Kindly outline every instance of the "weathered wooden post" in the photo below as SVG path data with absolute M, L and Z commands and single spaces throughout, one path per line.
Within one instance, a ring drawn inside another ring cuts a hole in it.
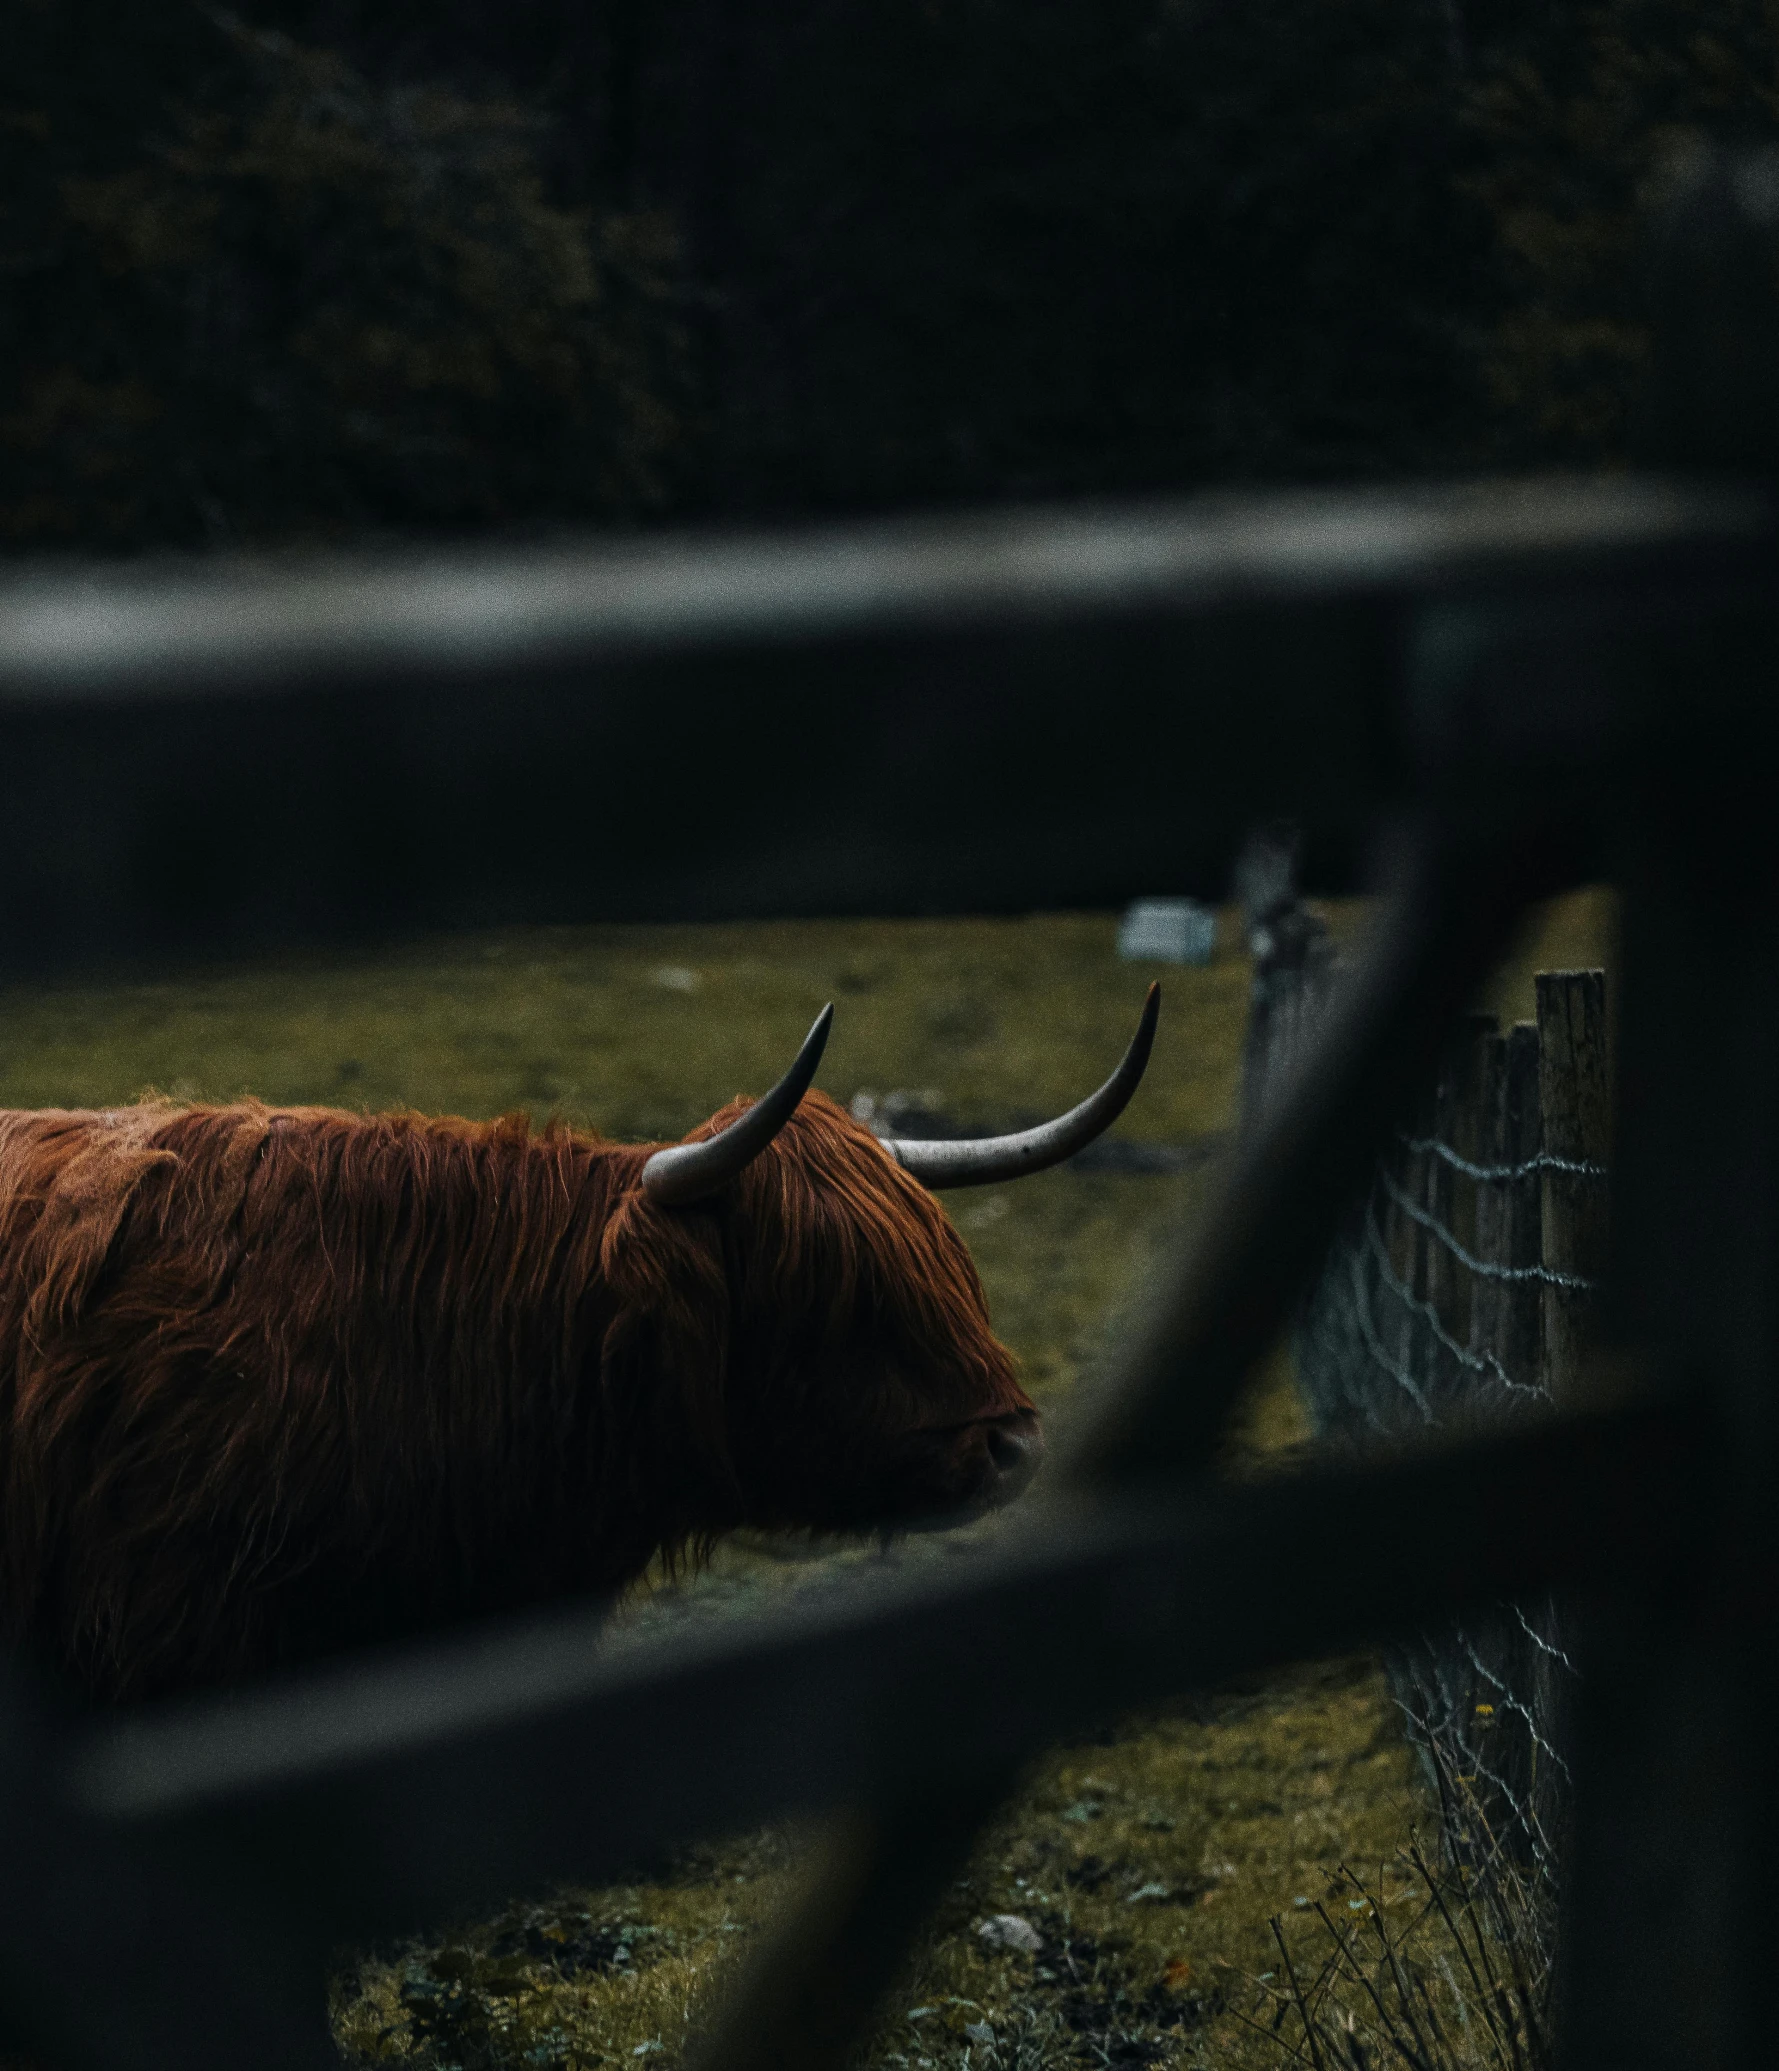
M 1455 1235 L 1456 1174 L 1440 1147 L 1453 1147 L 1459 1132 L 1459 1089 L 1462 1075 L 1459 1045 L 1455 1041 L 1442 1057 L 1431 1103 L 1426 1110 L 1425 1139 L 1430 1147 L 1422 1154 L 1418 1197 L 1432 1226 L 1422 1226 L 1423 1283 L 1419 1291 L 1441 1326 L 1450 1331 L 1465 1275 L 1453 1250 L 1440 1233 Z M 1422 1382 L 1430 1401 L 1437 1409 L 1456 1377 L 1434 1329 L 1422 1329 Z
M 1451 1304 L 1443 1320 L 1455 1344 L 1469 1346 L 1482 1281 L 1459 1261 L 1459 1252 L 1486 1259 L 1479 1233 L 1487 1224 L 1485 1200 L 1491 1189 L 1462 1168 L 1486 1169 L 1491 1161 L 1486 1149 L 1498 1027 L 1493 1015 L 1468 1015 L 1461 1024 L 1443 1080 L 1441 1138 L 1461 1163 L 1449 1167 L 1446 1222 L 1455 1245 Z M 1453 1383 L 1468 1390 L 1468 1376 L 1454 1371 Z
M 1461 1310 L 1447 1327 L 1468 1356 L 1451 1358 L 1454 1386 L 1447 1413 L 1515 1414 L 1528 1406 L 1543 1374 L 1540 1044 L 1536 1025 L 1523 1022 L 1503 1036 L 1491 1018 L 1474 1017 L 1456 1047 L 1443 1098 L 1442 1140 L 1472 1169 L 1455 1172 L 1444 1225 L 1475 1264 L 1454 1278 Z M 1414 1687 L 1407 1702 L 1420 1718 L 1452 1818 L 1447 1837 L 1478 1867 L 1492 1862 L 1498 1849 L 1522 1864 L 1546 1855 L 1542 1802 L 1545 1732 L 1539 1695 L 1547 1679 L 1539 1641 L 1542 1609 L 1479 1614 L 1400 1657 Z
M 1544 1260 L 1542 1188 L 1537 1162 L 1544 1147 L 1543 1130 L 1541 1040 L 1536 1023 L 1516 1023 L 1506 1038 L 1501 1130 L 1502 1164 L 1515 1175 L 1500 1182 L 1502 1226 L 1500 1262 L 1512 1273 L 1526 1276 L 1499 1282 L 1500 1303 L 1496 1347 L 1501 1366 L 1513 1385 L 1539 1390 L 1545 1386 L 1544 1315 L 1541 1284 L 1536 1275 Z
M 1479 1042 L 1479 1068 L 1475 1090 L 1472 1155 L 1480 1168 L 1496 1172 L 1507 1164 L 1507 1039 L 1493 1025 Z M 1509 1254 L 1507 1193 L 1499 1182 L 1479 1183 L 1475 1190 L 1471 1249 L 1487 1265 L 1505 1264 Z M 1500 1359 L 1504 1283 L 1485 1274 L 1473 1279 L 1467 1349 L 1484 1361 Z
M 1394 1328 L 1387 1340 L 1399 1377 L 1405 1377 L 1415 1394 L 1414 1411 L 1403 1404 L 1401 1422 L 1409 1426 L 1431 1414 L 1431 1388 L 1435 1369 L 1431 1336 L 1415 1304 L 1426 1302 L 1439 1273 L 1438 1247 L 1426 1225 L 1413 1214 L 1416 1208 L 1426 1212 L 1431 1159 L 1427 1151 L 1412 1146 L 1430 1139 L 1436 1124 L 1436 1102 L 1430 1094 L 1418 1103 L 1408 1119 L 1410 1141 L 1399 1139 L 1385 1148 L 1384 1161 L 1395 1191 L 1389 1200 L 1386 1228 L 1391 1267 L 1410 1299 L 1392 1303 Z
M 1612 1099 L 1604 973 L 1594 970 L 1540 973 L 1536 980 L 1544 1150 L 1541 1191 L 1543 1262 L 1549 1276 L 1542 1291 L 1546 1381 L 1557 1402 L 1573 1401 L 1582 1343 L 1597 1287 L 1607 1263 L 1609 1234 L 1606 1168 L 1610 1147 Z
M 1256 838 L 1244 855 L 1240 876 L 1246 912 L 1246 932 L 1253 965 L 1248 1022 L 1243 1045 L 1242 1128 L 1252 1134 L 1309 1052 L 1325 1014 L 1336 978 L 1338 960 L 1326 925 L 1297 900 L 1292 876 L 1294 851 L 1281 846 L 1285 838 L 1274 829 L 1266 840 Z

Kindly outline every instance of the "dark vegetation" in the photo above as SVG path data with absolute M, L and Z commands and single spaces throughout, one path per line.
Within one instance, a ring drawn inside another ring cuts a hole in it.
M 667 504 L 687 446 L 684 357 L 673 232 L 659 215 L 552 199 L 539 149 L 547 118 L 508 97 L 430 82 L 374 81 L 344 56 L 172 0 L 135 9 L 26 3 L 9 17 L 26 62 L 9 66 L 3 244 L 10 289 L 0 331 L 0 433 L 6 457 L 0 525 L 15 541 L 109 543 L 336 532 L 386 524 L 459 526 L 653 510 Z
M 1563 8 L 1453 0 L 1021 0 L 654 0 L 249 1 L 239 17 L 186 0 L 15 0 L 0 36 L 0 535 L 16 545 L 114 546 L 838 510 L 1044 493 L 1617 458 L 1642 357 L 1632 226 L 1657 166 L 1696 129 L 1770 138 L 1779 128 L 1771 17 L 1763 0 L 1581 0 Z
M 1342 1863 L 1308 1907 L 1315 1924 L 1308 1935 L 1289 1936 L 1279 1916 L 1270 1921 L 1278 1967 L 1262 1975 L 1248 2010 L 1235 2013 L 1248 2034 L 1272 2045 L 1282 2060 L 1325 2071 L 1553 2071 L 1557 2059 L 1554 1989 L 1557 1899 L 1551 1885 L 1494 1842 L 1462 1778 L 1447 1767 L 1440 1776 L 1440 1816 L 1431 1838 L 1416 1833 L 1369 1876 Z

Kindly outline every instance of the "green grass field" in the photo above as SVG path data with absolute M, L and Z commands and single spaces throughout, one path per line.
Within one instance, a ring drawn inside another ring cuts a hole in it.
M 1110 915 L 975 921 L 513 932 L 384 955 L 182 975 L 154 985 L 12 990 L 0 1010 L 0 1105 L 110 1105 L 144 1092 L 493 1114 L 519 1107 L 625 1137 L 674 1136 L 733 1094 L 760 1091 L 783 1067 L 824 999 L 838 1006 L 820 1083 L 839 1099 L 902 1090 L 949 1115 L 995 1123 L 1069 1105 L 1099 1081 L 1127 1042 L 1151 968 L 1118 962 Z M 1264 2029 L 1277 1916 L 1307 1955 L 1321 1931 L 1313 1910 L 1343 1861 L 1376 1873 L 1427 1814 L 1374 1662 L 1309 1667 L 1119 1726 L 1040 1763 L 936 1921 L 868 2054 L 871 2064 L 1005 2071 L 1083 2064 L 1263 2065 L 1287 2060 Z M 798 1872 L 799 1836 L 773 1832 L 709 1842 L 647 1886 L 516 1895 L 509 1911 L 399 1950 L 342 1953 L 335 2029 L 352 2059 L 433 2067 L 671 2065 Z M 1230 925 L 1206 970 L 1163 971 L 1164 1013 L 1149 1077 L 1117 1133 L 1202 1147 L 1202 1160 L 1167 1178 L 1059 1171 L 952 1203 L 982 1272 L 996 1321 L 1046 1410 L 1066 1414 L 1151 1257 L 1215 1201 L 1217 1145 L 1232 1125 L 1249 972 Z M 751 1541 L 729 1545 L 679 1593 L 644 1593 L 627 1620 L 713 1615 L 882 1554 Z M 1531 968 L 1600 960 L 1611 908 L 1593 895 L 1546 913 L 1488 997 L 1508 1017 L 1529 1012 Z M 1241 1443 L 1262 1449 L 1304 1436 L 1286 1373 L 1276 1363 L 1246 1406 Z M 1028 1919 L 1042 1940 L 1037 1953 L 986 1947 L 975 1925 L 1001 1912 Z M 944 1535 L 887 1558 L 950 1558 Z

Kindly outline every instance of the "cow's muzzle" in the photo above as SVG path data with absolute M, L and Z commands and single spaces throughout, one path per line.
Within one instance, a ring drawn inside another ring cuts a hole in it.
M 1015 1500 L 1028 1486 L 1041 1464 L 1045 1446 L 1037 1411 L 1021 1410 L 910 1434 L 895 1459 L 868 1483 L 839 1498 L 822 1522 L 828 1529 L 922 1533 L 970 1522 Z
M 936 1435 L 937 1445 L 930 1439 L 924 1470 L 904 1490 L 904 1507 L 917 1531 L 963 1523 L 1010 1503 L 1026 1489 L 1041 1463 L 1045 1447 L 1038 1413 L 1028 1410 L 975 1420 Z
M 1030 1483 L 1042 1461 L 1046 1449 L 1038 1414 L 1027 1410 L 987 1422 L 984 1443 L 985 1464 L 983 1498 L 994 1508 L 1016 1499 Z

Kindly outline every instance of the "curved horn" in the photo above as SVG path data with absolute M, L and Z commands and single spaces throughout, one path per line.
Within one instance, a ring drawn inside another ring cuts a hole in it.
M 831 1002 L 817 1017 L 794 1062 L 781 1081 L 719 1134 L 699 1143 L 674 1146 L 657 1151 L 647 1160 L 642 1173 L 642 1188 L 654 1202 L 664 1206 L 682 1206 L 713 1193 L 762 1152 L 788 1120 L 811 1083 L 821 1059 L 834 1014 Z
M 1151 984 L 1137 1030 L 1118 1068 L 1094 1094 L 1061 1117 L 1025 1131 L 985 1139 L 933 1140 L 884 1138 L 884 1147 L 909 1174 L 935 1190 L 990 1183 L 1021 1177 L 1062 1162 L 1101 1134 L 1121 1113 L 1140 1083 L 1150 1054 L 1158 1018 L 1160 987 Z

